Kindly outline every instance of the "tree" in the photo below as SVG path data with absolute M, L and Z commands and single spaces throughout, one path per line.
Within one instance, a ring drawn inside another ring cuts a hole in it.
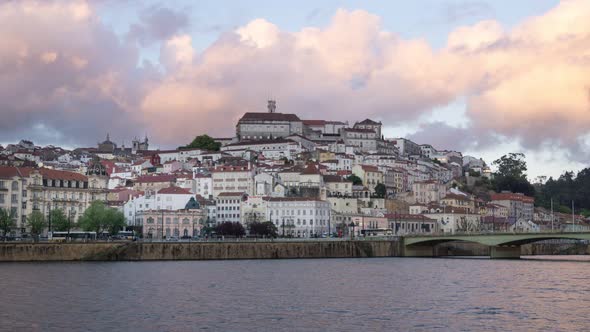
M 265 222 L 253 222 L 248 225 L 249 234 L 256 236 L 269 237 L 274 238 L 278 236 L 278 230 L 274 223 L 269 221 Z
M 123 214 L 115 209 L 109 208 L 99 201 L 94 201 L 86 210 L 80 219 L 79 224 L 84 231 L 93 231 L 100 235 L 103 231 L 107 231 L 112 234 L 115 234 L 125 226 L 125 219 Z
M 214 139 L 207 135 L 199 135 L 201 136 L 196 136 L 194 140 L 189 144 L 184 147 L 187 148 L 195 148 L 213 151 L 219 151 L 221 146 L 221 143 L 217 142 L 214 141 Z
M 63 210 L 59 209 L 55 209 L 50 211 L 50 217 L 52 228 L 55 231 L 68 232 L 75 227 L 75 223 L 71 219 L 66 216 Z
M 9 211 L 8 209 L 0 208 L 0 230 L 2 230 L 3 234 L 4 238 L 5 237 L 11 232 L 12 228 L 16 227 L 16 218 L 15 213 L 11 210 Z
M 36 241 L 38 241 L 39 236 L 47 226 L 46 219 L 45 221 L 45 216 L 40 211 L 34 210 L 27 218 L 27 225 L 30 229 L 30 231 Z
M 347 180 L 352 181 L 353 183 L 353 185 L 362 185 L 362 179 L 356 175 L 352 174 L 353 175 L 348 176 Z
M 382 183 L 378 183 L 374 188 L 376 196 L 379 198 L 385 198 L 387 191 L 386 186 Z
M 522 193 L 528 196 L 535 196 L 535 190 L 526 177 L 527 165 L 526 167 L 525 155 L 522 153 L 510 153 L 493 162 L 493 164 L 499 169 L 494 174 L 494 178 L 493 182 L 495 191 L 499 192 L 506 190 L 508 191 Z
M 245 230 L 243 226 L 239 223 L 237 222 L 234 223 L 230 222 L 223 222 L 215 227 L 215 230 L 216 234 L 226 236 L 231 236 L 240 237 L 245 235 Z

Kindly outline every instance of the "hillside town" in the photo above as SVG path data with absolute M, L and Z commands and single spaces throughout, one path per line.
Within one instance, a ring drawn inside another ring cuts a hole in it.
M 276 101 L 270 100 L 266 111 L 245 113 L 236 124 L 234 137 L 213 139 L 219 149 L 181 148 L 170 150 L 151 150 L 148 137 L 133 139 L 130 146 L 116 144 L 109 135 L 94 147 L 80 147 L 70 150 L 50 145 L 41 147 L 28 140 L 0 147 L 0 208 L 10 212 L 16 221 L 10 232 L 15 236 L 28 233 L 27 217 L 36 210 L 49 217 L 51 210 L 60 209 L 75 223 L 93 202 L 98 201 L 123 213 L 128 229 L 147 239 L 175 239 L 201 237 L 206 229 L 228 222 L 241 224 L 246 230 L 253 222 L 270 222 L 276 226 L 279 236 L 295 238 L 394 235 L 475 232 L 535 232 L 557 230 L 589 230 L 588 221 L 581 216 L 554 212 L 535 206 L 534 198 L 520 193 L 476 193 L 468 189 L 482 179 L 492 179 L 492 169 L 481 159 L 464 155 L 459 151 L 438 150 L 434 145 L 417 143 L 405 138 L 384 138 L 381 122 L 366 119 L 353 123 L 315 119 L 302 120 L 295 114 L 278 113 Z

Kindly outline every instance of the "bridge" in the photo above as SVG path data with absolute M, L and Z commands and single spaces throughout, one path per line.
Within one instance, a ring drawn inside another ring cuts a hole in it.
M 459 241 L 476 243 L 490 247 L 490 256 L 492 259 L 501 258 L 509 258 L 516 259 L 520 258 L 521 250 L 521 245 L 547 240 L 561 239 L 574 240 L 586 240 L 590 241 L 590 232 L 574 232 L 570 233 L 508 233 L 466 234 L 431 236 L 422 235 L 412 236 L 403 236 L 402 251 L 404 257 L 435 257 L 434 247 L 438 244 Z

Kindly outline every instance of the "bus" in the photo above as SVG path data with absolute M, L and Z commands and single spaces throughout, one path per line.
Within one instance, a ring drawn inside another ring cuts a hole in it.
M 96 240 L 97 236 L 96 232 L 86 232 L 80 231 L 60 232 L 54 231 L 48 233 L 48 241 L 59 242 L 73 241 L 77 241 Z
M 119 231 L 117 234 L 117 236 L 119 239 L 134 240 L 135 236 L 133 231 Z

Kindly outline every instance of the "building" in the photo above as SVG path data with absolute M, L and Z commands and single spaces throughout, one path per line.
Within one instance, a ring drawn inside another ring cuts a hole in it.
M 216 223 L 219 224 L 225 222 L 241 222 L 241 207 L 242 203 L 248 196 L 243 192 L 222 192 L 216 196 L 216 212 L 217 210 Z
M 532 221 L 534 216 L 534 198 L 525 195 L 521 193 L 502 192 L 502 193 L 491 194 L 491 203 L 498 205 L 505 206 L 508 210 L 508 217 L 513 223 L 520 219 L 524 219 L 526 221 Z
M 366 119 L 360 122 L 356 122 L 353 126 L 353 128 L 358 129 L 366 129 L 371 130 L 376 133 L 377 139 L 381 139 L 382 135 L 381 129 L 382 127 L 382 123 L 380 122 L 376 122 L 372 120 L 368 119 Z
M 202 229 L 206 222 L 204 210 L 194 207 L 190 209 L 170 210 L 148 210 L 138 212 L 136 216 L 138 222 L 142 227 L 143 237 L 147 239 L 179 238 L 189 238 L 199 236 Z
M 0 167 L 0 207 L 5 209 L 14 215 L 16 219 L 16 228 L 13 233 L 20 234 L 26 232 L 26 218 L 34 211 L 39 211 L 48 217 L 51 210 L 60 208 L 72 221 L 77 221 L 84 212 L 93 201 L 107 201 L 108 187 L 108 178 L 104 169 L 99 166 L 95 167 L 91 166 L 87 174 L 43 168 L 17 167 Z
M 379 138 L 376 132 L 372 129 L 349 128 L 345 128 L 341 130 L 341 135 L 342 139 L 346 145 L 352 146 L 355 152 L 377 152 L 377 142 Z
M 128 225 L 137 225 L 142 224 L 136 219 L 137 213 L 144 211 L 155 210 L 161 210 L 174 211 L 183 209 L 189 200 L 195 196 L 187 189 L 174 186 L 169 187 L 156 190 L 147 190 L 144 195 L 137 197 L 131 196 L 131 199 L 124 204 L 123 211 Z
M 277 227 L 280 235 L 295 237 L 302 237 L 306 238 L 325 235 L 333 231 L 330 224 L 331 211 L 329 203 L 315 198 L 295 197 L 268 197 L 267 200 L 267 211 L 266 220 L 272 221 Z
M 384 183 L 384 174 L 379 170 L 377 166 L 367 165 L 357 165 L 352 166 L 352 173 L 361 178 L 363 185 L 368 188 L 371 193 L 375 192 L 375 186 L 380 183 Z
M 158 175 L 148 175 L 140 176 L 135 180 L 134 187 L 135 190 L 146 191 L 150 190 L 155 192 L 155 191 L 172 186 L 176 183 L 176 176 L 168 174 L 162 174 Z
M 224 165 L 215 167 L 211 173 L 213 186 L 212 195 L 216 198 L 220 193 L 227 192 L 238 192 L 245 193 L 252 196 L 254 192 L 254 177 L 255 171 L 251 164 L 230 166 Z
M 393 234 L 399 236 L 415 234 L 434 234 L 439 232 L 438 224 L 436 219 L 433 219 L 420 214 L 385 214 L 389 223 L 389 228 L 392 230 Z
M 410 140 L 403 138 L 397 138 L 392 140 L 392 141 L 398 149 L 400 154 L 400 155 L 407 156 L 419 156 L 422 154 L 422 150 L 421 146 Z
M 253 140 L 272 139 L 286 137 L 290 135 L 303 135 L 303 124 L 301 119 L 294 114 L 276 113 L 276 102 L 269 100 L 267 113 L 257 113 L 251 112 L 245 113 L 236 125 L 236 134 L 239 141 L 246 140 Z
M 247 151 L 253 151 L 263 155 L 265 158 L 272 159 L 282 159 L 280 158 L 294 159 L 302 150 L 300 144 L 289 139 L 263 139 L 265 140 L 247 141 L 243 141 L 226 145 L 221 147 L 221 151 L 235 155 L 236 151 L 240 156 Z
M 415 203 L 427 204 L 431 202 L 439 202 L 446 194 L 447 190 L 445 185 L 440 182 L 436 180 L 428 180 L 426 181 L 417 181 L 412 184 L 413 199 Z

